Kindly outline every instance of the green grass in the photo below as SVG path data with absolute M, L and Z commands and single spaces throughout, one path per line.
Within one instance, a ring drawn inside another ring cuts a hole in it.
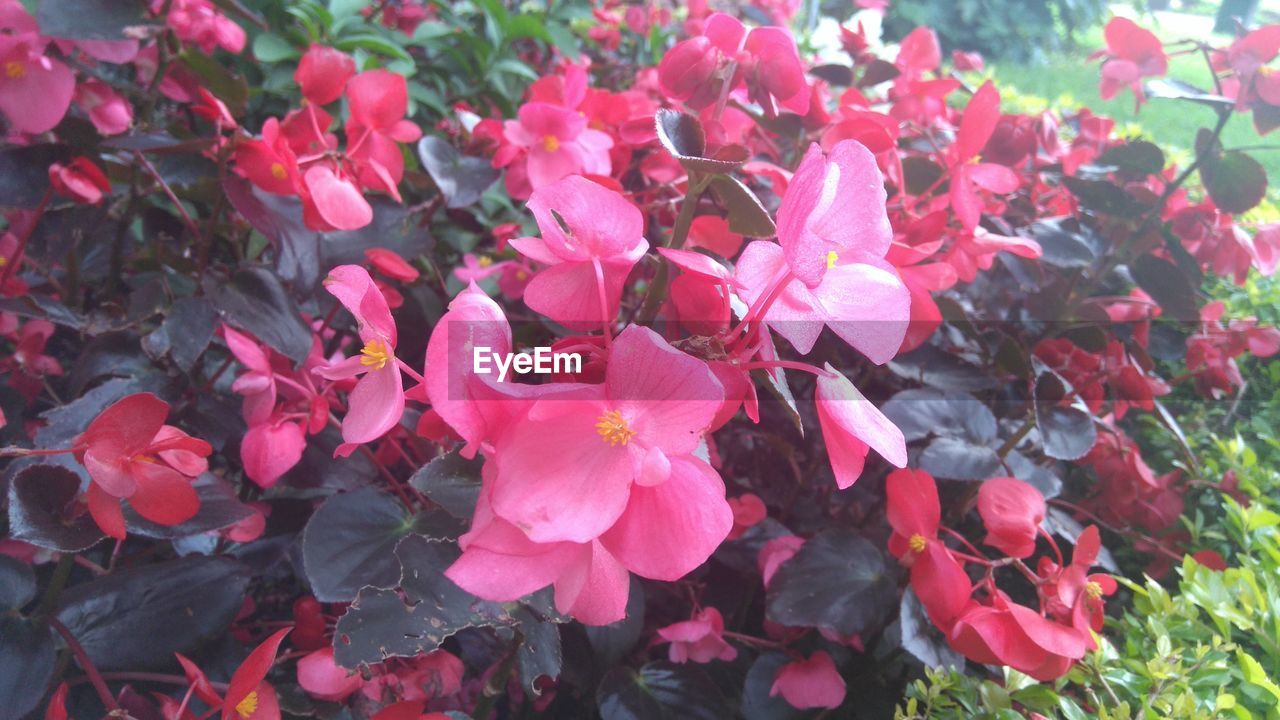
M 1099 62 L 1085 62 L 1092 50 L 1106 46 L 1099 28 L 1080 35 L 1078 51 L 1051 57 L 1043 65 L 1000 61 L 989 63 L 988 70 L 1009 99 L 1014 110 L 1027 111 L 1042 107 L 1045 102 L 1061 110 L 1072 110 L 1087 106 L 1095 112 L 1114 118 L 1123 134 L 1146 136 L 1167 150 L 1171 160 L 1183 166 L 1190 160 L 1196 132 L 1201 127 L 1212 127 L 1216 118 L 1212 109 L 1191 102 L 1152 98 L 1135 114 L 1133 96 L 1126 90 L 1110 101 L 1102 100 L 1098 92 Z M 1280 146 L 1280 131 L 1266 138 L 1258 138 L 1249 115 L 1235 114 L 1223 132 L 1223 145 L 1228 148 L 1263 144 Z M 1197 54 L 1171 58 L 1169 76 L 1212 91 L 1213 83 L 1204 58 Z M 1168 41 L 1193 35 L 1196 27 L 1207 28 L 1212 21 L 1202 17 L 1162 15 L 1164 27 L 1155 27 L 1149 17 L 1137 20 Z M 1266 167 L 1271 183 L 1269 194 L 1273 202 L 1280 197 L 1280 150 L 1259 150 L 1252 154 Z

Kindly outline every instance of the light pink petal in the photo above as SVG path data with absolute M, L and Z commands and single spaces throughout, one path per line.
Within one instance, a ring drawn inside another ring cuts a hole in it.
M 582 331 L 599 329 L 605 321 L 611 321 L 617 316 L 621 299 L 622 289 L 627 273 L 614 271 L 612 266 L 601 266 L 601 276 L 604 282 L 604 306 L 602 311 L 601 296 L 595 265 L 591 262 L 565 262 L 536 272 L 525 289 L 524 300 L 529 308 L 573 330 Z
M 536 189 L 528 203 L 528 208 L 534 215 L 544 241 L 552 252 L 563 259 L 609 258 L 630 253 L 643 242 L 643 218 L 639 210 L 622 195 L 580 176 L 569 176 L 549 186 Z
M 846 695 L 846 685 L 835 666 L 829 654 L 820 650 L 805 660 L 797 660 L 783 666 L 779 671 L 770 690 L 770 697 L 780 695 L 791 705 L 799 709 L 839 707 Z
M 535 192 L 540 189 L 548 187 L 562 179 L 581 172 L 583 168 L 579 157 L 568 151 L 568 146 L 564 146 L 550 153 L 537 144 L 528 152 L 527 163 L 527 173 L 528 179 Z
M 585 555 L 569 567 L 563 576 L 555 584 L 555 602 L 558 610 L 572 615 L 581 622 L 588 625 L 607 625 L 624 619 L 630 581 L 628 571 L 598 542 L 593 542 L 583 551 Z
M 671 458 L 671 473 L 666 483 L 652 487 L 635 486 L 626 509 L 613 527 L 601 537 L 601 541 L 632 572 L 647 578 L 668 581 L 677 580 L 701 565 L 727 536 L 733 525 L 732 511 L 725 497 L 724 483 L 714 469 L 698 458 L 690 457 Z
M 324 221 L 338 230 L 355 230 L 368 225 L 372 220 L 372 209 L 359 190 L 350 180 L 340 177 L 323 164 L 309 168 L 304 175 L 304 180 L 313 200 L 316 210 Z
M 397 424 L 404 413 L 405 399 L 399 367 L 393 363 L 368 373 L 359 381 L 349 395 L 349 409 L 342 422 L 342 435 L 345 443 L 362 444 L 378 438 Z
M 895 467 L 904 467 L 907 459 L 904 437 L 899 429 L 856 389 L 851 382 L 828 363 L 824 366 L 828 374 L 818 375 L 816 395 L 817 412 L 838 487 L 842 489 L 851 486 L 860 473 L 868 446 L 873 447 Z
M 1012 193 L 1018 189 L 1020 185 L 1019 177 L 1012 169 L 1005 166 L 993 163 L 977 163 L 968 166 L 967 173 L 970 180 L 976 185 L 988 191 L 1000 194 Z
M 532 261 L 548 265 L 558 264 L 564 259 L 556 255 L 552 251 L 541 238 L 531 237 L 520 237 L 509 240 L 509 245 L 522 255 Z
M 812 349 L 822 331 L 824 318 L 816 309 L 816 301 L 800 281 L 794 279 L 764 315 L 770 327 L 788 340 L 799 353 L 806 354 Z M 769 241 L 752 241 L 743 251 L 735 270 L 735 278 L 740 286 L 742 298 L 750 304 L 755 304 L 768 292 L 773 283 L 787 267 L 781 246 Z
M 611 445 L 595 428 L 606 407 L 597 403 L 563 401 L 586 408 L 543 421 L 527 421 L 516 426 L 497 449 L 498 475 L 493 487 L 492 499 L 494 512 L 517 526 L 536 542 L 572 541 L 587 542 L 597 537 L 611 526 L 625 508 L 634 473 L 632 453 L 638 451 L 634 445 Z
M 397 339 L 396 327 L 385 297 L 365 268 L 357 265 L 343 265 L 331 269 L 324 281 L 325 289 L 336 297 L 357 320 L 361 339 L 365 341 L 376 338 L 394 347 Z
M 883 364 L 894 357 L 904 338 L 910 318 L 910 293 L 901 279 L 889 266 L 879 267 L 868 264 L 853 263 L 846 265 L 838 265 L 828 270 L 820 285 L 813 291 L 832 330 L 850 345 L 861 352 L 876 364 Z
M 545 552 L 529 555 L 513 555 L 474 545 L 467 548 L 462 554 L 445 572 L 446 576 L 464 590 L 484 599 L 499 602 L 511 602 L 552 584 L 581 556 L 581 546 L 570 543 L 553 543 L 544 546 Z
M 696 448 L 724 399 L 723 387 L 705 362 L 673 348 L 653 330 L 639 325 L 630 325 L 615 339 L 611 352 L 606 377 L 606 391 L 620 413 L 629 420 L 639 442 L 649 447 L 657 447 L 669 454 L 688 454 Z
M 313 371 L 316 375 L 331 381 L 343 380 L 358 376 L 368 370 L 368 366 L 364 365 L 362 361 L 364 355 L 358 354 L 346 358 L 336 363 L 316 367 Z

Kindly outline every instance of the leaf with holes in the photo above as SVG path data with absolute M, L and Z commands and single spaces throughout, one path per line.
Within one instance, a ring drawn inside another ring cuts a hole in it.
M 455 451 L 433 459 L 413 474 L 410 484 L 457 518 L 468 519 L 472 517 L 481 489 L 480 471 L 484 460 L 476 459 L 469 460 L 462 457 L 459 452 Z
M 302 551 L 303 563 L 314 594 L 321 602 L 346 602 L 354 599 L 363 587 L 394 588 L 400 579 L 400 565 L 395 553 L 396 545 L 414 530 L 415 519 L 396 498 L 375 488 L 362 488 L 352 492 L 334 495 L 315 511 L 302 534 Z

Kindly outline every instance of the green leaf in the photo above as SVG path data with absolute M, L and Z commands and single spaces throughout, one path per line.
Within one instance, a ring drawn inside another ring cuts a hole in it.
M 276 35 L 264 32 L 258 35 L 253 42 L 252 50 L 255 58 L 262 62 L 278 62 L 299 57 L 300 53 L 286 40 Z
M 378 34 L 359 34 L 346 36 L 334 43 L 334 47 L 347 52 L 351 52 L 357 49 L 363 49 L 384 57 L 393 58 L 411 63 L 414 59 L 401 46 Z
M 727 211 L 730 230 L 746 236 L 760 238 L 770 237 L 776 234 L 776 227 L 768 212 L 753 193 L 745 185 L 735 178 L 724 176 L 717 176 L 712 181 L 710 187 Z
M 249 572 L 240 563 L 227 556 L 184 558 L 120 570 L 70 589 L 63 595 L 63 607 L 57 614 L 100 670 L 143 670 L 169 667 L 175 652 L 187 652 L 204 640 L 224 632 L 242 606 L 249 581 Z
M 1265 195 L 1268 184 L 1266 170 L 1259 162 L 1244 152 L 1232 150 L 1224 153 L 1219 157 L 1207 159 L 1201 166 L 1200 175 L 1207 192 L 1219 209 L 1227 213 L 1238 214 L 1246 212 L 1259 204 Z
M 328 10 L 334 19 L 341 18 L 357 15 L 361 10 L 370 5 L 369 0 L 329 0 L 328 5 Z
M 827 529 L 807 541 L 796 555 L 782 565 L 772 579 L 766 595 L 766 615 L 771 621 L 792 627 L 827 627 L 845 635 L 863 632 L 876 627 L 890 614 L 897 604 L 897 585 L 893 569 L 885 560 L 883 551 L 848 528 Z
M 1238 648 L 1236 653 L 1244 679 L 1251 684 L 1259 686 L 1273 695 L 1277 701 L 1280 701 L 1280 688 L 1268 676 L 1261 664 L 1242 648 Z
M 180 56 L 180 60 L 201 80 L 202 84 L 208 91 L 227 105 L 232 114 L 238 116 L 246 111 L 248 99 L 248 86 L 244 78 L 233 73 L 229 65 L 218 61 L 206 54 L 194 48 L 186 48 Z
M 466 520 L 471 518 L 481 491 L 480 471 L 484 460 L 478 459 L 469 460 L 462 457 L 459 452 L 455 451 L 432 460 L 413 474 L 409 483 L 455 517 Z
M 314 594 L 321 602 L 346 602 L 354 599 L 363 587 L 393 588 L 400 579 L 400 566 L 395 554 L 396 545 L 415 527 L 413 518 L 400 502 L 390 495 L 374 488 L 363 488 L 355 491 L 332 496 L 314 512 L 302 534 L 302 554 L 304 566 Z
M 692 665 L 678 665 L 660 661 L 647 664 L 637 672 L 627 667 L 617 667 L 605 675 L 596 691 L 596 699 L 601 720 L 719 720 L 730 716 L 726 701 L 714 682 L 699 667 Z

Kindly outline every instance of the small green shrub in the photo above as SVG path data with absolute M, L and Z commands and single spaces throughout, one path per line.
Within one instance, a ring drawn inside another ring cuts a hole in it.
M 1104 0 L 954 0 L 947 2 L 932 0 L 897 0 L 890 5 L 885 20 L 885 31 L 890 38 L 900 38 L 917 26 L 926 25 L 935 29 L 945 50 L 975 50 L 990 58 L 1032 59 L 1074 43 L 1074 34 L 1099 24 L 1108 5 Z

